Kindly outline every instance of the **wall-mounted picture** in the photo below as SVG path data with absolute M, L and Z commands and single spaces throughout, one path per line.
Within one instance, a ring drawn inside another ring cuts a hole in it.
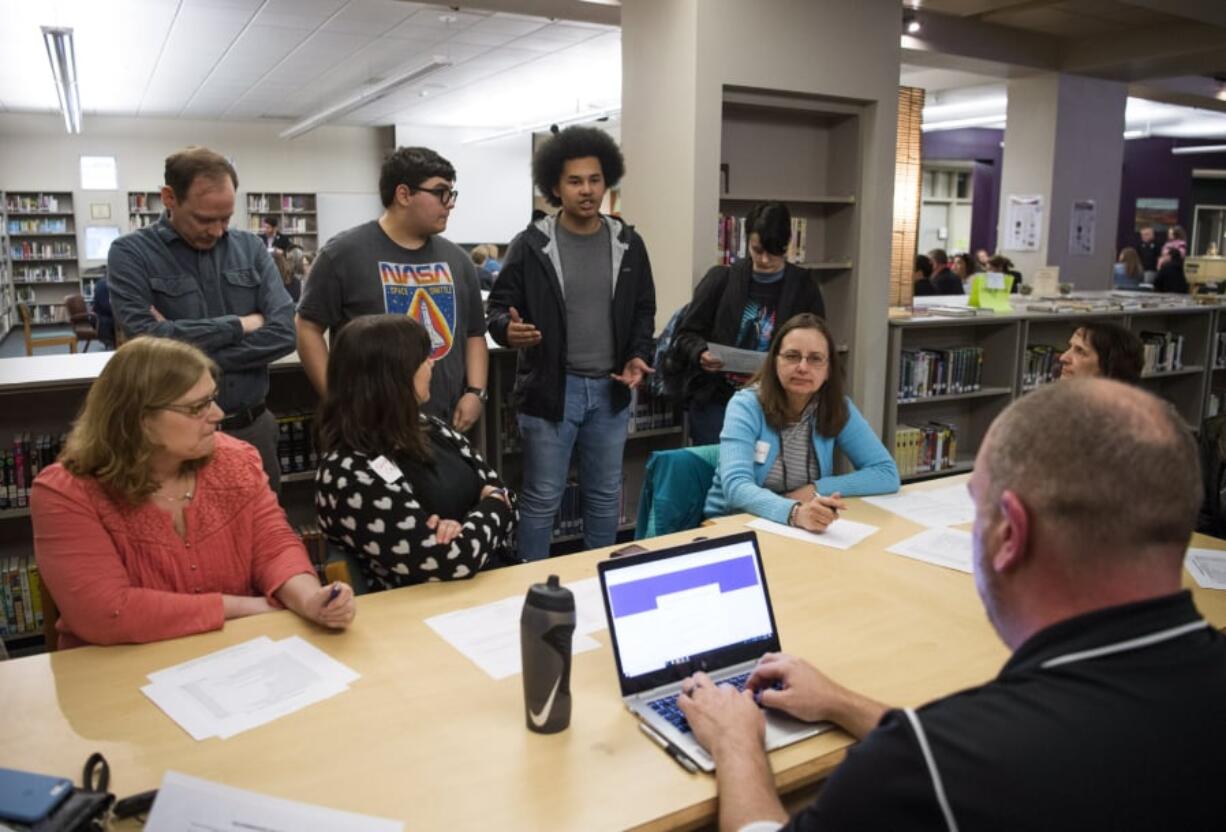
M 1137 198 L 1134 220 L 1134 231 L 1146 226 L 1152 226 L 1157 233 L 1164 233 L 1170 227 L 1178 224 L 1179 200 L 1162 198 Z

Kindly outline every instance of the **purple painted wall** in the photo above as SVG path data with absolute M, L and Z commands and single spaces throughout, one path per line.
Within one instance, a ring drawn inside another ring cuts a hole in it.
M 922 161 L 975 161 L 974 188 L 971 231 L 971 251 L 983 248 L 992 253 L 996 251 L 1001 163 L 1003 156 L 1003 130 L 983 128 L 966 128 L 957 130 L 931 132 L 922 134 L 921 155 Z
M 1125 146 L 1116 249 L 1133 244 L 1137 238 L 1134 228 L 1135 205 L 1138 198 L 1163 198 L 1179 200 L 1179 221 L 1191 239 L 1193 214 L 1193 168 L 1226 170 L 1226 152 L 1176 156 L 1170 152 L 1174 146 L 1223 145 L 1222 139 L 1198 140 L 1153 137 L 1126 141 Z

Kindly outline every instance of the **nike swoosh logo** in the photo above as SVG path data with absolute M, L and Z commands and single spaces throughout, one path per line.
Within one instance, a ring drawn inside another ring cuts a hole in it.
M 541 727 L 547 722 L 551 712 L 556 694 L 560 685 L 561 677 L 559 675 L 547 700 L 539 714 L 529 710 L 529 717 L 534 726 Z

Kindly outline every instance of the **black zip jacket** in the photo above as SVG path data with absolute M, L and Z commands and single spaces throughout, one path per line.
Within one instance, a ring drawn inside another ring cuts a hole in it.
M 507 330 L 512 306 L 517 310 L 523 322 L 535 325 L 543 337 L 537 346 L 520 350 L 513 401 L 520 412 L 558 422 L 564 417 L 567 344 L 568 334 L 564 292 L 565 280 L 555 239 L 556 217 L 550 216 L 531 224 L 513 239 L 487 303 L 487 329 L 498 343 L 508 347 Z M 616 366 L 610 370 L 620 373 L 627 362 L 637 356 L 650 365 L 654 348 L 654 320 L 656 308 L 652 271 L 645 246 L 633 228 L 614 217 L 602 217 L 610 230 L 613 261 L 613 295 L 611 303 Z M 618 410 L 630 403 L 630 389 L 615 384 L 613 400 Z

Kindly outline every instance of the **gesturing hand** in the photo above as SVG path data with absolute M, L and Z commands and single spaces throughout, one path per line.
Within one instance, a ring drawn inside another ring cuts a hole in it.
M 636 357 L 629 360 L 625 365 L 621 374 L 611 374 L 611 378 L 623 384 L 632 389 L 638 386 L 647 375 L 654 373 L 654 369 L 648 366 L 642 358 Z
M 535 325 L 523 322 L 518 311 L 514 306 L 509 309 L 510 319 L 507 328 L 507 341 L 510 346 L 517 349 L 531 347 L 540 343 L 542 335 Z

